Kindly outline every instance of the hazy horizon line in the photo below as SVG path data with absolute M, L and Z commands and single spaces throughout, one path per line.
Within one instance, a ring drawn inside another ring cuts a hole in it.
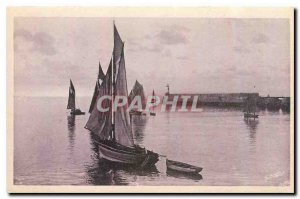
M 186 96 L 191 95 L 195 95 L 200 94 L 198 95 L 205 94 L 231 94 L 248 93 L 258 93 L 260 97 L 268 97 L 268 95 L 260 95 L 259 92 L 226 92 L 215 92 L 213 93 L 169 93 L 172 95 L 184 95 Z M 53 97 L 68 98 L 68 95 L 14 95 L 14 97 Z M 75 97 L 92 97 L 92 95 L 78 95 Z M 270 95 L 269 97 L 289 97 L 291 96 L 282 95 L 278 96 L 274 96 Z M 155 95 L 157 96 L 161 96 L 161 95 Z M 166 94 L 162 95 L 163 96 L 166 96 L 164 95 Z

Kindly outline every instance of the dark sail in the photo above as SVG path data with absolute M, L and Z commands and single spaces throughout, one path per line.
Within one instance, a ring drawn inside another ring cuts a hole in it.
M 134 147 L 134 143 L 132 134 L 131 129 L 130 118 L 129 114 L 127 110 L 128 104 L 122 107 L 120 107 L 112 114 L 112 100 L 104 100 L 102 104 L 102 108 L 109 108 L 109 111 L 103 112 L 99 111 L 97 107 L 97 103 L 101 96 L 124 96 L 128 98 L 127 84 L 125 64 L 124 54 L 123 49 L 124 45 L 119 35 L 115 26 L 114 27 L 114 41 L 113 60 L 111 60 L 108 70 L 99 88 L 98 94 L 92 110 L 88 121 L 85 128 L 98 135 L 99 135 L 100 139 L 112 139 L 110 131 L 113 131 L 113 137 L 116 142 L 124 146 Z
M 111 162 L 116 162 L 128 165 L 139 166 L 142 168 L 150 166 L 152 167 L 158 160 L 158 154 L 134 145 L 133 137 L 131 129 L 130 117 L 128 111 L 128 104 L 121 107 L 117 107 L 115 111 L 111 99 L 103 100 L 101 108 L 100 105 L 99 99 L 104 96 L 108 97 L 112 97 L 113 100 L 120 96 L 128 98 L 127 84 L 124 53 L 124 44 L 121 39 L 115 26 L 114 27 L 114 46 L 112 58 L 107 72 L 99 88 L 97 98 L 88 121 L 85 127 L 93 133 L 99 136 L 101 140 L 97 140 L 97 145 L 99 148 L 99 157 L 103 158 Z M 100 108 L 106 109 L 101 111 Z
M 70 78 L 69 94 L 67 109 L 75 110 L 76 105 L 75 104 L 75 89 L 71 80 Z
M 143 86 L 136 80 L 135 84 L 129 95 L 129 102 L 130 104 L 132 100 L 133 100 L 135 96 L 140 96 L 141 98 L 142 106 L 143 110 L 146 106 L 146 98 L 144 92 Z
M 134 147 L 133 135 L 132 135 L 130 119 L 129 112 L 127 111 L 128 107 L 128 104 L 125 105 L 121 107 L 118 107 L 115 113 L 115 130 L 114 134 L 117 142 L 122 145 L 130 147 Z M 118 73 L 116 78 L 115 91 L 116 96 L 123 96 L 127 98 L 128 100 L 127 80 L 126 75 L 125 62 L 123 49 L 122 48 L 120 62 L 118 70 Z
M 91 113 L 93 109 L 97 99 L 99 92 L 100 84 L 99 86 L 99 82 L 97 79 L 95 86 L 93 97 L 90 105 L 89 112 L 90 113 Z M 104 77 L 103 80 L 105 77 L 104 75 Z
M 113 74 L 114 80 L 115 82 L 117 71 L 118 73 L 119 64 L 123 47 L 124 44 L 121 38 L 115 25 L 114 23 L 114 40 L 113 57 Z
M 102 103 L 102 108 L 104 109 L 109 108 L 109 110 L 104 112 L 98 110 L 97 103 L 101 96 L 111 96 L 112 94 L 112 65 L 112 61 L 110 61 L 110 64 L 107 72 L 103 80 L 103 81 L 99 87 L 98 95 L 97 96 L 96 101 L 91 112 L 91 114 L 87 123 L 84 127 L 97 135 L 103 140 L 111 139 L 110 133 L 112 129 L 112 117 L 111 100 L 107 99 L 105 99 Z
M 95 104 L 98 94 L 99 86 L 100 88 L 99 81 L 99 80 L 103 81 L 105 77 L 105 75 L 102 69 L 100 62 L 99 63 L 99 70 L 97 80 L 96 82 L 94 91 L 92 99 L 89 110 L 89 113 L 91 113 Z
M 256 111 L 256 101 L 257 101 L 255 96 L 250 95 L 246 98 L 245 103 L 245 111 L 248 113 L 255 113 Z
M 98 79 L 102 80 L 102 82 L 105 77 L 105 75 L 102 69 L 100 62 L 99 61 L 99 66 Z

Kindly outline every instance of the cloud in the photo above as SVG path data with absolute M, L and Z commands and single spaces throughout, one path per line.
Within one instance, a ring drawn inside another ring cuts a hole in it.
M 245 47 L 240 46 L 236 46 L 233 48 L 235 52 L 242 53 L 250 53 L 250 50 Z
M 185 36 L 184 33 L 180 32 L 178 32 L 170 30 L 161 30 L 157 35 L 156 37 L 159 39 L 162 44 L 172 45 L 183 44 L 187 43 L 188 41 Z
M 188 60 L 188 57 L 186 56 L 177 56 L 176 58 L 180 60 Z
M 139 39 L 143 39 L 139 42 L 137 42 L 137 39 L 128 39 L 128 43 L 129 42 L 131 46 L 128 51 L 135 52 L 151 52 L 162 53 L 162 55 L 167 56 L 167 57 L 172 56 L 172 52 L 168 49 L 164 48 L 166 47 L 165 45 L 171 45 L 184 44 L 188 42 L 188 41 L 185 34 L 191 31 L 187 28 L 183 26 L 175 25 L 170 25 L 172 26 L 164 27 L 160 27 L 165 29 L 158 31 L 158 33 L 152 34 L 148 33 L 144 35 Z M 183 59 L 185 58 L 180 58 Z
M 162 54 L 164 57 L 171 57 L 172 56 L 172 52 L 168 49 L 166 50 L 164 50 Z
M 128 39 L 127 40 L 127 41 L 130 45 L 135 46 L 139 45 L 137 44 L 139 43 L 134 40 L 135 39 L 130 38 Z
M 254 43 L 258 44 L 263 43 L 267 43 L 269 40 L 267 36 L 264 34 L 260 33 L 256 35 L 255 35 L 252 40 Z
M 170 25 L 170 29 L 174 31 L 174 30 L 178 32 L 186 32 L 184 33 L 191 32 L 189 31 L 191 30 L 186 27 L 175 24 L 174 23 L 171 27 Z
M 135 48 L 130 48 L 129 51 L 134 52 L 142 52 L 140 51 L 147 52 L 160 52 L 162 51 L 162 47 L 161 49 L 158 45 L 152 46 L 140 45 L 142 46 L 133 47 Z
M 152 35 L 148 34 L 147 34 L 143 37 L 146 39 L 152 39 L 154 37 Z
M 17 39 L 19 38 L 29 43 L 29 50 L 31 51 L 35 51 L 45 55 L 52 55 L 56 54 L 56 50 L 54 46 L 55 41 L 53 37 L 50 35 L 44 32 L 38 32 L 34 34 L 29 32 L 29 31 L 23 29 L 19 29 L 14 32 L 15 44 L 15 50 L 18 51 L 20 50 L 22 43 Z
M 154 52 L 160 52 L 161 50 L 162 49 L 158 47 L 160 46 L 151 46 L 153 47 L 145 46 L 141 46 L 140 45 L 139 50 L 143 51 Z
M 229 72 L 236 72 L 236 70 L 237 70 L 235 66 L 230 66 L 228 69 Z

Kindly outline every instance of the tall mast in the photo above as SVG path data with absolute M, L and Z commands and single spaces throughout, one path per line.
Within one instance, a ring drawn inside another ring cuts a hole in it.
M 112 127 L 111 136 L 113 141 L 115 141 L 115 121 L 114 106 L 115 92 L 115 88 L 114 73 L 114 57 L 112 54 L 112 79 L 111 77 L 112 81 L 112 85 L 111 83 L 112 87 L 111 85 L 112 93 L 111 91 L 112 95 L 112 101 L 111 105 L 112 111 L 111 110 L 112 114 Z
M 115 67 L 114 58 L 114 51 L 113 49 L 112 58 L 112 139 L 115 140 L 115 121 L 114 114 L 115 116 L 113 106 L 115 95 L 114 90 L 115 92 L 114 83 L 114 74 L 115 70 L 114 72 Z M 115 26 L 115 22 L 113 19 L 113 27 Z M 113 36 L 114 37 L 115 37 L 114 33 Z
M 115 115 L 114 104 L 116 91 L 115 84 L 115 74 L 117 70 L 115 60 L 115 44 L 116 46 L 115 39 L 116 35 L 115 34 L 115 22 L 113 19 L 113 32 L 114 44 L 112 56 L 112 137 L 113 141 L 116 141 L 115 130 Z M 118 61 L 118 58 L 117 59 Z

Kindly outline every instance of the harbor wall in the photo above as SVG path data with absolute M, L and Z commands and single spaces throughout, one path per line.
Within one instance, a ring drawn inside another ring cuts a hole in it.
M 205 106 L 222 107 L 230 107 L 243 108 L 245 104 L 246 99 L 249 97 L 256 100 L 257 107 L 261 109 L 277 110 L 281 109 L 285 111 L 289 111 L 290 107 L 290 97 L 262 97 L 257 93 L 219 93 L 197 94 L 187 94 L 189 93 L 184 94 L 180 93 L 180 94 L 167 93 L 164 95 L 168 96 L 168 101 L 174 100 L 174 96 L 179 96 L 177 104 L 180 105 L 182 104 L 183 100 L 182 96 L 190 96 L 187 102 L 188 105 L 192 105 L 194 96 L 198 96 L 197 107 Z

